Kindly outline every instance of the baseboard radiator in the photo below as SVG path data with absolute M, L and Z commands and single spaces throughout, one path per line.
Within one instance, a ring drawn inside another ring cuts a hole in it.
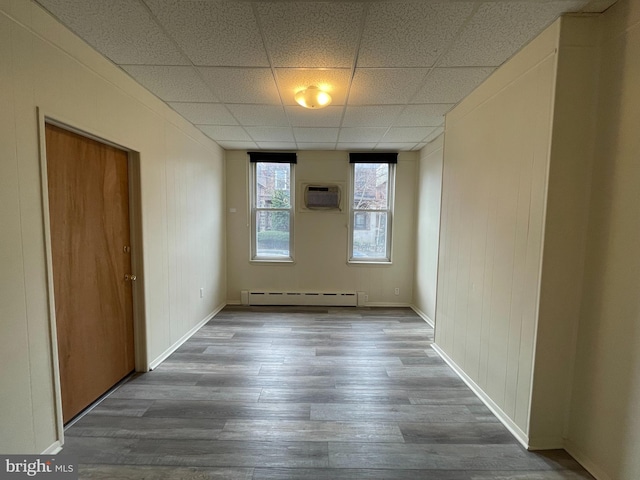
M 280 306 L 291 305 L 324 306 L 358 306 L 358 295 L 355 293 L 333 293 L 311 292 L 277 292 L 255 291 L 241 291 L 241 303 L 244 305 L 276 305 Z

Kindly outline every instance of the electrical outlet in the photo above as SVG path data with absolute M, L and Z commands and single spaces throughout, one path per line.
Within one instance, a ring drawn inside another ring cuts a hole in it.
M 397 295 L 399 295 L 400 294 L 400 290 L 397 286 L 394 290 L 394 294 Z
M 365 302 L 368 302 L 369 298 L 368 294 L 367 296 L 366 294 L 364 297 Z
M 204 290 L 204 288 L 200 288 L 200 298 L 203 298 Z

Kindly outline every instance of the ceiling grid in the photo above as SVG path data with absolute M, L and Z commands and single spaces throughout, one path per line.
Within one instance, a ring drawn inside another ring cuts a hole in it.
M 418 150 L 442 133 L 445 114 L 554 20 L 566 12 L 603 11 L 616 0 L 395 0 L 311 1 L 297 0 L 154 0 L 36 0 L 56 18 L 225 149 L 306 150 Z M 294 93 L 311 85 L 326 89 L 334 101 L 327 107 L 310 111 L 295 103 Z

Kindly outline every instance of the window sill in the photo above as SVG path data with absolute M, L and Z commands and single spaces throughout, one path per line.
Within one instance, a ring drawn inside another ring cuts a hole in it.
M 296 264 L 294 260 L 290 258 L 286 259 L 264 258 L 255 258 L 250 260 L 250 264 L 263 265 L 271 265 L 275 264 L 286 265 L 291 265 Z
M 371 265 L 388 266 L 393 264 L 393 262 L 392 261 L 384 260 L 349 260 L 348 259 L 347 264 L 352 265 Z

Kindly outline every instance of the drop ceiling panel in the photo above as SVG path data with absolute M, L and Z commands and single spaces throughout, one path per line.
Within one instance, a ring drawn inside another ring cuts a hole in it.
M 292 149 L 413 150 L 442 134 L 444 115 L 562 12 L 585 8 L 607 8 L 615 0 L 326 0 L 36 0 L 104 55 L 226 149 Z M 312 85 L 326 87 L 334 100 L 327 109 L 307 110 L 294 103 L 294 92 Z
M 416 2 L 374 2 L 370 4 L 358 59 L 358 67 L 420 67 L 431 66 L 445 50 L 463 24 L 472 13 L 474 5 L 472 0 L 446 3 Z
M 205 103 L 186 103 L 172 102 L 168 104 L 181 115 L 194 124 L 207 125 L 235 125 L 238 123 L 225 106 L 221 104 Z
M 81 0 L 41 0 L 39 3 L 58 16 L 61 21 L 87 42 L 117 64 L 137 64 L 188 65 L 189 61 L 183 56 L 173 42 L 154 21 L 146 8 L 138 1 L 120 0 L 92 1 Z
M 410 142 L 417 143 L 421 141 L 435 129 L 431 127 L 396 127 L 388 129 L 389 130 L 380 141 L 385 143 L 396 142 Z
M 434 140 L 444 132 L 444 128 L 440 127 L 435 129 L 425 138 L 425 142 L 430 142 Z
M 483 3 L 452 47 L 439 63 L 438 66 L 499 66 L 538 34 L 542 30 L 551 23 L 564 11 L 572 11 L 577 10 L 587 2 L 580 0 L 535 2 L 529 1 L 491 2 Z
M 255 127 L 246 127 L 246 131 L 251 135 L 252 139 L 258 142 L 270 141 L 287 142 L 295 142 L 291 128 L 285 127 L 277 127 L 263 126 L 259 127 Z
M 389 125 L 389 119 L 396 118 L 403 108 L 401 105 L 376 105 L 374 106 L 349 106 L 347 107 L 342 125 L 346 127 L 383 127 Z
M 333 105 L 341 105 L 345 103 L 351 73 L 351 69 L 299 69 L 277 68 L 276 73 L 277 83 L 284 105 L 297 105 L 295 101 L 295 93 L 310 86 L 317 86 L 331 95 Z
M 217 141 L 221 141 L 225 140 L 230 141 L 251 141 L 253 140 L 244 129 L 242 126 L 220 126 L 202 125 L 198 125 L 198 128 L 209 137 Z
M 343 107 L 330 106 L 319 110 L 312 110 L 306 109 L 297 105 L 295 106 L 286 106 L 285 110 L 289 119 L 290 124 L 295 127 L 339 127 L 340 125 L 344 109 Z
M 337 128 L 313 128 L 299 127 L 293 129 L 295 138 L 298 143 L 305 143 L 316 142 L 331 143 L 335 144 L 337 142 L 339 129 Z
M 166 102 L 217 102 L 218 100 L 197 73 L 193 67 L 179 66 L 144 66 L 130 65 L 121 67 L 141 84 Z
M 258 148 L 266 150 L 288 150 L 293 151 L 298 150 L 296 143 L 292 142 L 270 142 L 265 141 L 261 142 L 257 142 Z
M 357 68 L 349 96 L 348 105 L 406 104 L 410 100 L 421 85 L 429 69 L 423 68 L 411 68 L 367 69 Z
M 430 104 L 410 105 L 406 106 L 395 122 L 393 126 L 441 126 L 444 122 L 444 114 L 450 110 L 455 105 L 452 103 L 448 104 Z
M 336 144 L 335 142 L 331 143 L 323 143 L 319 142 L 317 143 L 313 143 L 297 142 L 298 148 L 301 150 L 318 150 L 320 151 L 335 150 Z
M 254 2 L 269 56 L 274 67 L 350 67 L 354 64 L 359 33 L 359 26 L 362 20 L 363 8 L 362 3 L 349 2 Z
M 338 142 L 336 149 L 339 150 L 362 151 L 367 151 L 374 150 L 376 146 L 377 142 Z
M 259 105 L 237 104 L 227 104 L 227 108 L 242 125 L 253 126 L 265 125 L 278 126 L 288 126 L 289 122 L 283 107 L 279 105 Z
M 269 66 L 268 61 L 256 20 L 250 2 L 210 1 L 146 0 L 146 3 L 161 24 L 195 65 L 222 66 Z
M 377 151 L 378 150 L 401 151 L 410 151 L 415 147 L 416 143 L 414 142 L 379 142 L 376 146 Z
M 493 72 L 494 68 L 480 68 L 476 67 L 468 68 L 437 68 L 431 71 L 423 84 L 423 86 L 414 99 L 414 103 L 420 104 L 429 103 L 456 103 L 461 100 L 480 84 Z
M 218 141 L 217 143 L 223 148 L 227 150 L 254 150 L 259 148 L 255 142 L 248 142 L 226 141 Z
M 280 99 L 271 70 L 267 68 L 236 68 L 214 67 L 199 67 L 199 71 L 206 83 L 222 102 L 230 103 L 281 104 Z
M 364 142 L 378 142 L 386 132 L 386 128 L 367 127 L 341 128 L 339 135 L 339 142 L 357 143 Z

